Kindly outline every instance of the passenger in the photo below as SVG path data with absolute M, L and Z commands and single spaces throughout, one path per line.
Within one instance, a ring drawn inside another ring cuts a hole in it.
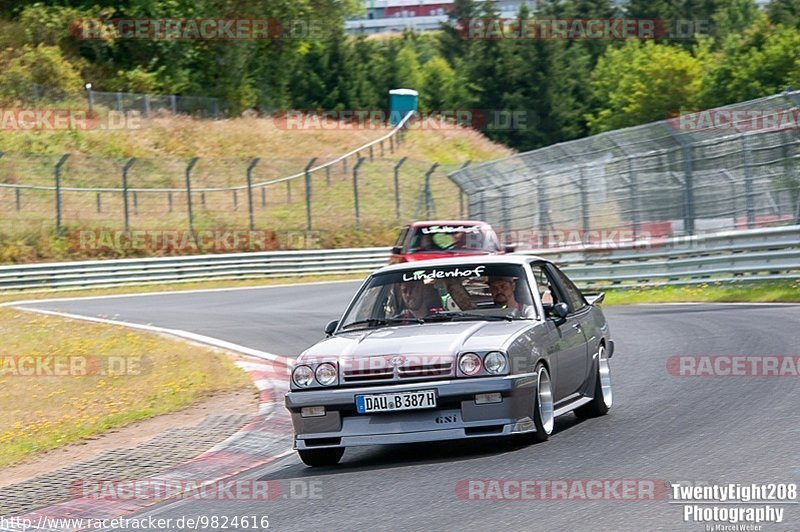
M 513 277 L 497 276 L 492 276 L 488 278 L 488 283 L 494 303 L 500 308 L 505 309 L 510 309 L 523 317 L 532 317 L 534 314 L 534 309 L 532 305 L 518 302 L 516 298 L 516 279 Z

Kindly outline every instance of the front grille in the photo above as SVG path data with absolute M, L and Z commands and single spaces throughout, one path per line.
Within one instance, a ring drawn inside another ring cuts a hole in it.
M 436 377 L 449 375 L 452 369 L 452 362 L 446 362 L 446 363 L 422 365 L 421 364 L 417 364 L 406 367 L 397 368 L 400 378 L 432 377 Z
M 389 368 L 379 369 L 353 370 L 344 372 L 344 380 L 347 382 L 354 382 L 378 380 L 392 380 L 394 375 L 393 369 Z
M 409 357 L 410 360 L 404 360 L 396 365 L 391 363 L 392 357 L 386 357 L 365 362 L 369 367 L 342 368 L 342 378 L 344 383 L 390 383 L 408 380 L 424 380 L 452 376 L 454 369 L 454 361 L 450 359 L 443 360 L 440 356 L 430 361 L 419 361 L 417 357 Z

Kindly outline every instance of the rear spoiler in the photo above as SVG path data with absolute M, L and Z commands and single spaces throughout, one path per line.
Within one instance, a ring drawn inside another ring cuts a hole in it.
M 604 301 L 605 295 L 603 291 L 598 293 L 584 294 L 587 300 L 590 305 L 595 306 L 600 304 Z

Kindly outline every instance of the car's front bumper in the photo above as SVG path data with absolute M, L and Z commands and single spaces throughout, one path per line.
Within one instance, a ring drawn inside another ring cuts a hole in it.
M 291 413 L 295 435 L 295 448 L 302 449 L 421 442 L 504 435 L 535 431 L 531 417 L 537 376 L 532 373 L 523 375 L 441 380 L 378 386 L 325 389 L 289 392 L 286 396 L 286 407 Z M 415 390 L 436 390 L 438 408 L 387 413 L 357 414 L 355 408 L 355 395 L 391 393 Z M 475 394 L 501 393 L 502 402 L 476 405 Z M 325 406 L 325 416 L 313 417 L 301 417 L 302 407 Z

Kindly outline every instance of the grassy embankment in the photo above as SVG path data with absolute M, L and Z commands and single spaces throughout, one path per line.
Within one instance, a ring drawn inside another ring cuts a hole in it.
M 0 161 L 0 183 L 53 185 L 53 167 L 61 154 L 71 153 L 62 170 L 62 187 L 120 187 L 122 166 L 129 157 L 138 157 L 128 176 L 130 188 L 185 188 L 185 170 L 189 157 L 201 157 L 192 173 L 192 188 L 243 185 L 250 157 L 261 157 L 253 173 L 254 184 L 301 172 L 312 156 L 319 165 L 387 133 L 388 129 L 297 130 L 284 128 L 270 118 L 246 117 L 215 121 L 181 117 L 162 117 L 143 121 L 140 129 L 105 131 L 0 131 L 0 149 L 6 153 Z M 479 162 L 509 155 L 509 150 L 468 129 L 434 130 L 411 130 L 393 154 L 388 143 L 373 149 L 374 160 L 370 160 L 368 150 L 360 154 L 366 158 L 359 175 L 360 230 L 356 230 L 352 169 L 356 158 L 332 168 L 329 177 L 323 170 L 312 175 L 312 238 L 300 237 L 306 228 L 305 187 L 303 178 L 267 187 L 265 205 L 258 189 L 254 195 L 255 228 L 276 234 L 273 244 L 284 248 L 389 245 L 396 236 L 399 225 L 414 216 L 425 172 L 434 161 L 442 164 L 431 180 L 437 217 L 459 216 L 458 191 L 445 175 L 469 160 Z M 54 231 L 55 207 L 53 192 L 22 190 L 18 212 L 14 190 L 0 188 L 0 263 L 120 256 L 145 255 L 147 251 L 80 249 L 78 237 L 56 238 Z M 95 193 L 63 192 L 63 224 L 66 231 L 123 229 L 123 195 L 110 192 L 100 194 L 101 212 L 97 213 L 97 198 Z M 192 193 L 196 230 L 247 229 L 248 221 L 246 192 L 240 190 L 235 200 L 231 192 Z M 133 230 L 185 230 L 188 224 L 185 193 L 175 192 L 171 212 L 167 194 L 139 193 L 131 207 L 130 223 Z M 400 172 L 400 220 L 395 219 L 393 169 L 401 157 L 409 157 Z

